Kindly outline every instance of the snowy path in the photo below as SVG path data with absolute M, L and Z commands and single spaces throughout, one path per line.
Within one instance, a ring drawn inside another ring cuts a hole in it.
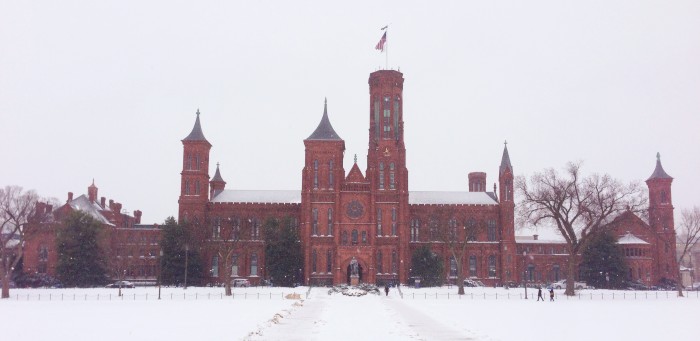
M 457 330 L 441 323 L 424 313 L 406 304 L 393 292 L 389 297 L 372 295 L 360 297 L 347 297 L 340 294 L 328 295 L 325 289 L 314 289 L 310 297 L 280 318 L 275 318 L 275 322 L 268 322 L 257 331 L 249 336 L 248 340 L 408 340 L 477 340 L 470 332 Z

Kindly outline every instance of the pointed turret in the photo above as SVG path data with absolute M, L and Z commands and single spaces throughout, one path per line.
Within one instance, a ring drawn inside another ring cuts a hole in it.
M 650 177 L 649 176 L 648 180 L 657 179 L 674 179 L 666 173 L 663 168 L 660 159 L 660 153 L 657 152 L 657 157 L 656 166 L 654 171 Z
M 504 142 L 504 149 L 503 151 L 501 164 L 499 168 L 499 173 L 502 174 L 506 169 L 510 169 L 510 170 L 512 174 L 513 170 L 510 159 L 507 147 L 507 142 L 508 141 Z
M 203 132 L 202 131 L 199 117 L 200 113 L 198 108 L 197 110 L 196 115 L 196 120 L 191 132 L 190 133 L 187 137 L 182 140 L 185 141 L 203 141 L 208 142 L 204 136 Z
M 327 99 L 324 99 L 324 110 L 322 118 L 319 124 L 316 129 L 306 140 L 342 140 L 333 128 L 329 120 L 327 110 Z
M 88 197 L 90 202 L 96 202 L 98 194 L 98 189 L 95 184 L 94 182 L 94 178 L 93 177 L 92 183 L 88 188 Z
M 212 199 L 225 189 L 226 181 L 224 181 L 220 173 L 219 164 L 218 162 L 217 164 L 217 168 L 214 177 L 211 179 L 210 184 L 211 185 L 210 190 L 211 191 L 210 195 L 210 199 Z

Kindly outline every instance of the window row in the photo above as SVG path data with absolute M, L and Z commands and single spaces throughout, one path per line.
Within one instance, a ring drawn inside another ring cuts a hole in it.
M 624 251 L 625 252 L 625 256 L 630 257 L 642 257 L 647 256 L 647 250 L 638 248 L 625 248 Z
M 188 179 L 186 179 L 184 185 L 184 192 L 183 190 L 184 195 L 200 195 L 201 191 L 201 185 L 199 180 L 196 180 L 192 181 Z
M 385 231 L 383 222 L 384 220 L 383 212 L 381 208 L 377 208 L 377 223 L 376 227 L 377 236 L 389 235 L 393 236 L 397 236 L 397 224 L 398 226 L 397 218 L 398 220 L 397 213 L 397 209 L 393 206 L 390 211 L 391 211 L 391 215 L 390 230 Z
M 244 219 L 242 225 L 240 217 L 235 217 L 228 217 L 230 218 L 212 217 L 212 231 L 211 238 L 214 239 L 227 241 L 246 240 L 261 240 L 260 229 L 261 225 L 259 219 L 255 217 Z
M 187 170 L 200 170 L 202 162 L 200 162 L 200 154 L 196 153 L 197 154 L 187 153 L 185 158 L 185 162 L 184 169 Z
M 376 266 L 377 270 L 377 274 L 388 273 L 397 274 L 398 270 L 397 256 L 397 252 L 392 249 L 389 267 L 385 271 L 384 262 L 384 258 L 383 251 L 379 250 L 376 255 L 376 260 L 377 264 Z
M 243 259 L 237 254 L 232 254 L 229 265 L 231 273 L 230 276 L 234 277 L 242 276 L 247 275 L 242 273 L 242 268 L 240 263 L 243 263 Z M 249 255 L 249 271 L 247 276 L 258 276 L 258 255 L 255 251 Z M 212 256 L 210 273 L 212 277 L 219 277 L 220 265 L 220 260 L 218 255 Z M 222 266 L 226 266 L 223 263 Z
M 385 173 L 385 166 L 384 162 L 379 162 L 378 181 L 378 188 L 381 190 L 385 189 L 386 174 Z M 389 185 L 389 189 L 392 190 L 396 189 L 395 178 L 395 167 L 396 169 L 395 163 L 391 162 L 389 165 L 389 177 L 388 181 Z
M 479 278 L 478 267 L 478 263 L 481 259 L 474 255 L 468 256 L 468 277 Z M 498 276 L 497 267 L 497 259 L 495 255 L 491 255 L 486 258 L 487 264 L 487 272 L 486 276 L 490 278 L 495 278 Z M 458 273 L 457 263 L 455 258 L 451 256 L 449 260 L 450 277 L 456 277 Z
M 500 240 L 499 231 L 495 220 L 491 220 L 479 222 L 473 219 L 469 219 L 461 226 L 455 218 L 448 220 L 446 224 L 442 224 L 435 219 L 430 219 L 428 223 L 429 225 L 427 241 L 456 241 L 465 239 L 468 241 L 480 241 L 479 238 L 485 232 L 486 241 L 494 242 Z M 421 219 L 411 219 L 410 224 L 410 241 L 413 242 L 425 241 L 425 237 L 421 238 Z
M 333 250 L 329 249 L 325 251 L 325 272 L 330 274 L 332 271 L 332 251 Z M 312 252 L 312 262 L 311 267 L 312 265 L 311 272 L 314 273 L 320 273 L 318 265 L 319 263 L 319 257 L 318 252 L 315 248 Z
M 314 159 L 313 164 L 313 188 L 317 190 L 320 186 L 319 177 L 319 161 Z M 334 178 L 334 161 L 329 159 L 328 164 L 328 189 L 334 188 L 335 183 Z
M 375 98 L 374 105 L 375 138 L 378 139 L 393 139 L 391 138 L 399 139 L 399 121 L 400 97 L 396 96 L 392 102 L 391 97 L 385 95 L 382 102 L 380 102 L 379 98 Z M 393 116 L 392 113 L 392 108 L 393 110 Z

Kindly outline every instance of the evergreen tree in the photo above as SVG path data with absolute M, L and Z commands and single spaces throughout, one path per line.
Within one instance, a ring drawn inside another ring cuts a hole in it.
M 291 225 L 291 218 L 285 218 L 281 223 L 278 219 L 268 218 L 265 223 L 264 228 L 266 244 L 265 249 L 266 274 L 271 281 L 277 286 L 292 286 L 299 281 L 299 272 L 303 265 L 303 257 L 299 237 L 295 227 Z
M 624 257 L 623 250 L 617 244 L 616 238 L 608 231 L 601 231 L 589 239 L 582 253 L 582 261 L 581 266 L 583 271 L 582 278 L 588 284 L 598 288 L 624 288 L 627 271 L 627 266 Z
M 428 245 L 424 245 L 413 252 L 411 263 L 411 277 L 416 277 L 421 279 L 421 286 L 440 286 L 444 277 L 443 272 L 443 263 L 438 255 L 433 252 Z
M 75 211 L 65 218 L 63 225 L 58 231 L 56 241 L 57 245 L 58 259 L 56 270 L 57 276 L 64 286 L 71 287 L 87 287 L 99 285 L 104 285 L 107 281 L 104 251 L 100 245 L 104 232 L 100 223 L 89 215 L 80 211 Z
M 199 244 L 188 229 L 184 224 L 180 224 L 172 217 L 168 217 L 162 227 L 161 242 L 161 246 L 163 253 L 160 264 L 161 268 L 161 283 L 169 285 L 176 285 L 180 286 L 185 284 L 185 265 L 187 262 L 187 285 L 197 285 L 201 283 L 203 271 L 201 259 L 199 251 Z

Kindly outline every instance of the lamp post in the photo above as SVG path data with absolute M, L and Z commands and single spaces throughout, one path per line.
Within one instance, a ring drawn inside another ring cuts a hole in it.
M 189 244 L 186 243 L 185 246 L 185 252 L 186 250 L 185 257 L 185 265 L 184 284 L 184 289 L 187 289 L 187 284 L 188 266 L 188 260 L 189 248 Z
M 161 283 L 162 269 L 162 265 L 163 249 L 161 248 L 159 253 L 160 257 L 159 256 L 158 273 L 158 300 L 162 299 L 161 298 Z
M 528 299 L 527 288 L 526 276 L 527 276 L 526 262 L 527 252 L 525 251 L 523 251 L 523 284 L 525 291 L 525 299 Z

